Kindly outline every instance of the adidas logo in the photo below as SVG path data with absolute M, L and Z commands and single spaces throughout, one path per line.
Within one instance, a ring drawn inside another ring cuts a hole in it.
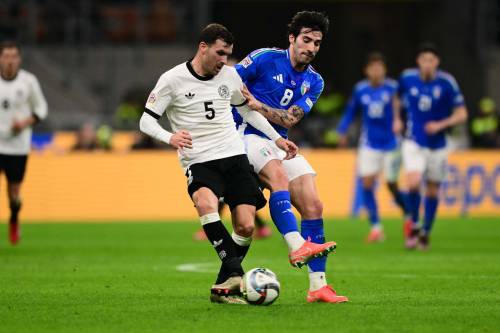
M 192 99 L 195 95 L 195 94 L 190 92 L 187 94 L 185 94 L 185 97 L 189 99 Z
M 278 74 L 278 75 L 273 76 L 273 79 L 283 84 L 283 76 L 282 74 Z

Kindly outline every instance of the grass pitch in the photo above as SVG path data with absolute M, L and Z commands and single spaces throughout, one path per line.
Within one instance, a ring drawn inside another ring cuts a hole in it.
M 271 239 L 254 242 L 244 265 L 246 269 L 263 266 L 276 272 L 282 284 L 282 292 L 277 302 L 268 307 L 211 304 L 207 298 L 218 267 L 218 258 L 208 242 L 194 242 L 191 235 L 198 227 L 198 223 L 27 224 L 23 226 L 23 240 L 17 247 L 8 245 L 5 225 L 0 225 L 0 332 L 274 332 L 494 332 L 500 329 L 500 218 L 473 218 L 467 219 L 441 219 L 436 223 L 430 252 L 408 252 L 402 248 L 401 222 L 394 220 L 385 221 L 386 243 L 372 245 L 363 244 L 368 228 L 365 222 L 345 220 L 326 221 L 327 238 L 338 242 L 338 252 L 329 259 L 327 276 L 339 293 L 349 297 L 351 302 L 343 304 L 306 304 L 305 298 L 308 285 L 306 269 L 293 269 L 288 265 L 285 246 L 276 231 Z

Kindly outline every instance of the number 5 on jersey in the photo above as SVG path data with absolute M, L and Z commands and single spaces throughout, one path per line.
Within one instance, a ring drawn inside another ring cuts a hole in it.
M 204 101 L 205 111 L 206 112 L 208 113 L 205 115 L 208 120 L 210 120 L 214 119 L 215 115 L 215 111 L 213 108 L 213 101 L 206 101 L 205 103 Z

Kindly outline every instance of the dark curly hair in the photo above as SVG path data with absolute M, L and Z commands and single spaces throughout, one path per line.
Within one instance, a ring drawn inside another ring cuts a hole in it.
M 208 45 L 211 45 L 215 43 L 217 39 L 220 39 L 226 43 L 230 45 L 234 44 L 234 39 L 233 35 L 227 28 L 220 24 L 216 23 L 211 23 L 204 28 L 201 32 L 199 38 L 199 42 L 204 42 Z
M 325 13 L 318 12 L 314 11 L 300 11 L 295 14 L 291 21 L 288 25 L 288 34 L 292 34 L 295 38 L 298 36 L 303 28 L 309 28 L 313 31 L 321 31 L 324 37 L 328 31 L 329 27 L 329 19 Z

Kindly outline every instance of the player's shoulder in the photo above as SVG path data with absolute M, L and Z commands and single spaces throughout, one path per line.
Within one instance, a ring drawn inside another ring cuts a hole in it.
M 355 92 L 359 92 L 363 91 L 368 88 L 369 88 L 370 84 L 368 80 L 366 79 L 364 79 L 359 81 L 355 84 L 354 89 Z
M 217 77 L 219 77 L 224 79 L 239 80 L 237 81 L 241 80 L 241 79 L 235 67 L 224 65 Z
M 32 73 L 26 70 L 22 69 L 20 69 L 18 73 L 18 76 L 20 80 L 34 82 L 32 81 L 37 81 L 37 80 L 36 76 Z
M 243 59 L 240 63 L 241 64 L 246 67 L 253 63 L 253 62 L 264 63 L 269 61 L 273 61 L 279 59 L 286 59 L 286 50 L 281 49 L 277 48 L 261 48 L 251 52 L 248 56 Z
M 458 89 L 458 84 L 455 78 L 449 73 L 445 71 L 441 70 L 440 69 L 437 73 L 437 77 L 439 81 L 445 84 L 449 84 L 454 89 Z
M 324 85 L 324 81 L 320 73 L 316 71 L 316 69 L 311 65 L 310 64 L 307 68 L 307 72 L 311 77 L 313 82 L 317 84 L 319 84 L 317 83 Z
M 419 77 L 419 72 L 417 68 L 410 68 L 403 70 L 403 72 L 401 74 L 401 79 L 414 79 Z
M 398 85 L 398 83 L 397 81 L 393 79 L 388 77 L 388 78 L 385 79 L 384 84 L 388 87 L 393 89 L 397 89 Z

